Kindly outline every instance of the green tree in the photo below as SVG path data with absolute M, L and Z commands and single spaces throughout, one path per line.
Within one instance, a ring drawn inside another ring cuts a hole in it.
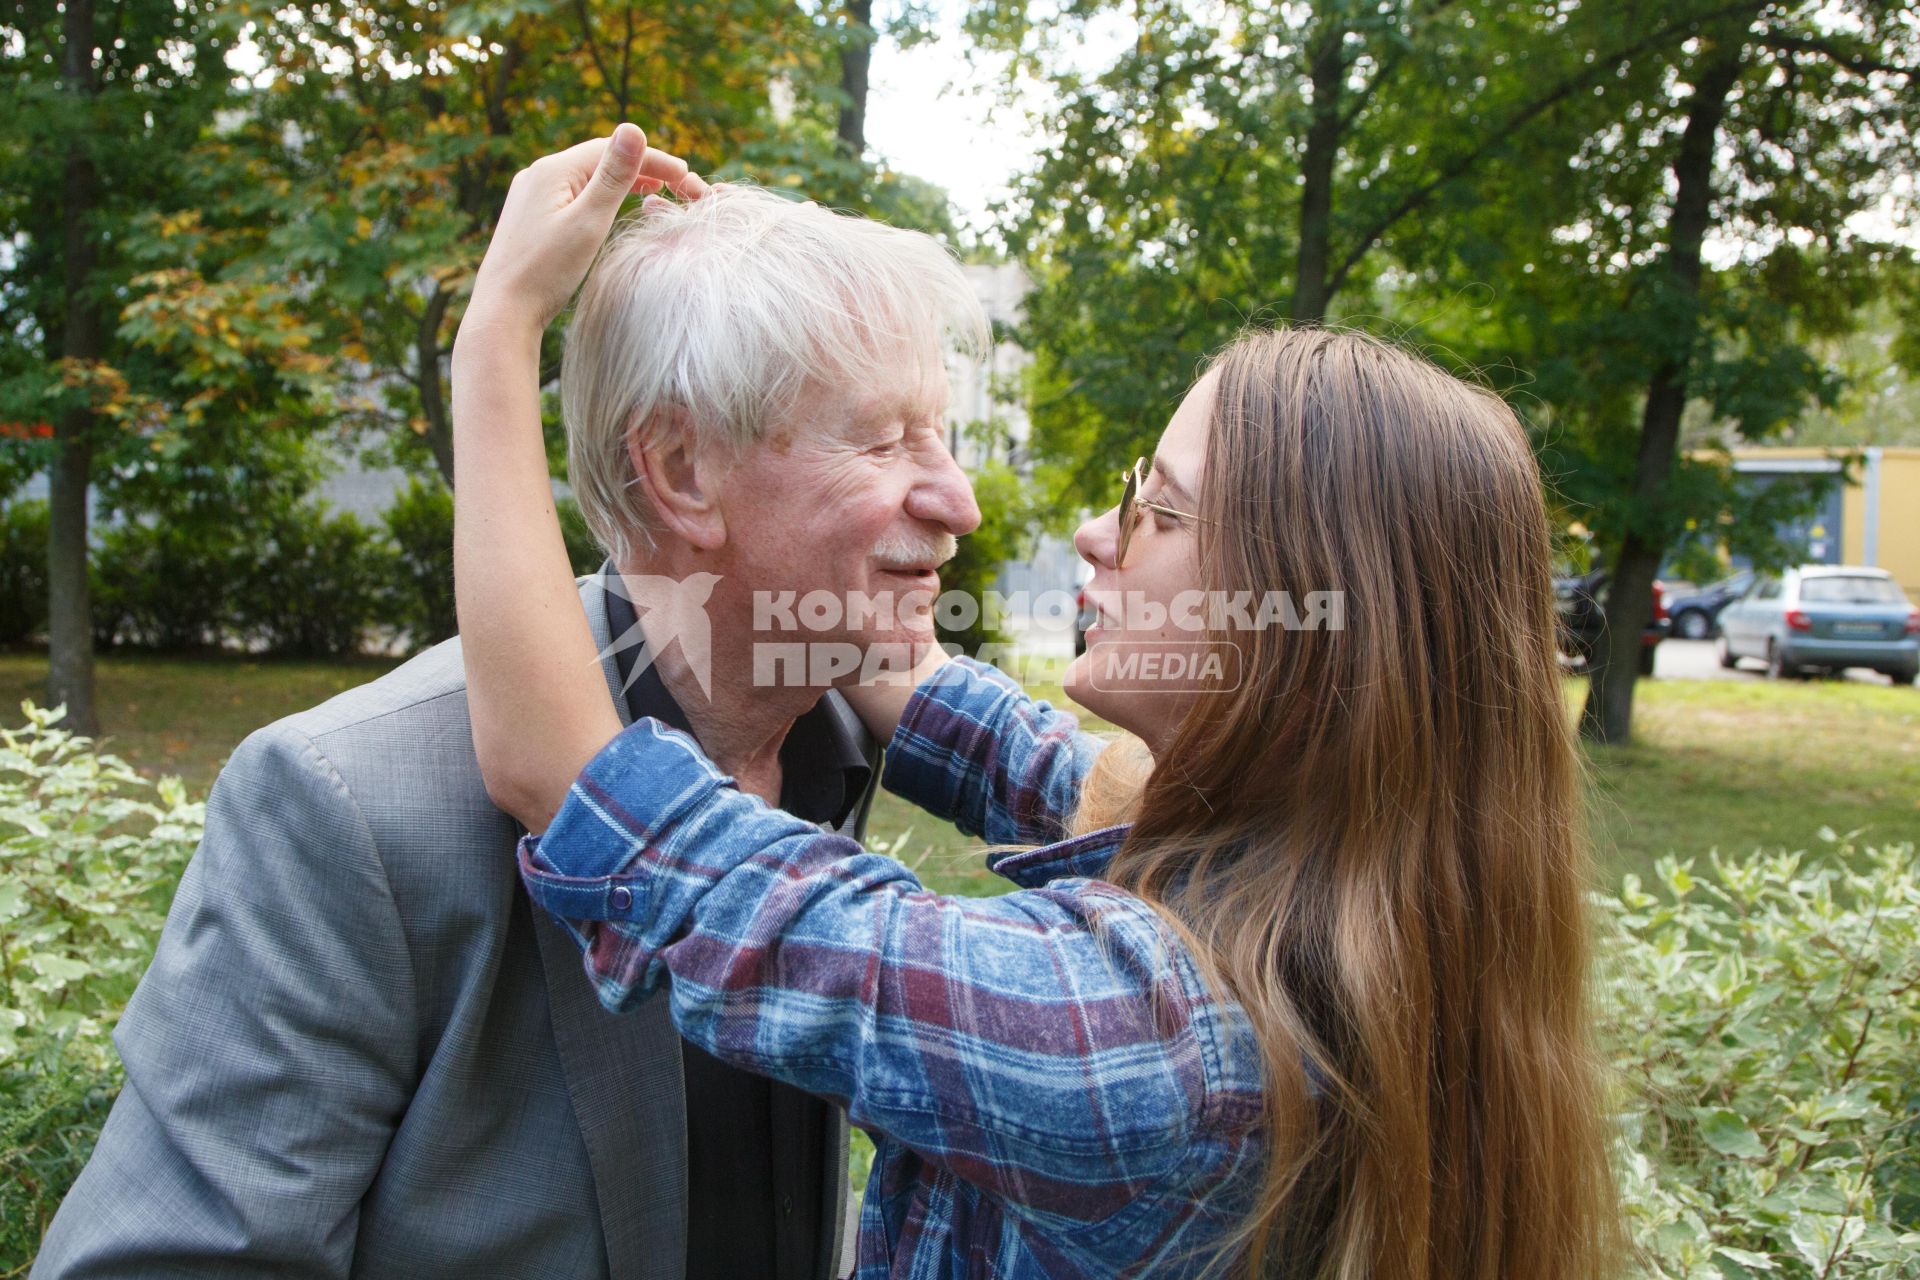
M 215 378 L 188 389 L 177 361 L 120 323 L 123 309 L 140 305 L 156 286 L 140 250 L 158 220 L 190 208 L 204 195 L 184 159 L 225 100 L 231 30 L 207 0 L 124 0 L 97 9 L 93 0 L 11 0 L 0 18 L 0 98 L 9 126 L 0 142 L 0 281 L 0 420 L 30 429 L 6 434 L 7 471 L 50 474 L 49 570 L 50 702 L 65 705 L 72 727 L 87 733 L 95 727 L 87 565 L 89 491 L 99 471 L 151 450 L 157 430 L 182 425 L 182 401 L 260 372 L 245 351 L 231 351 L 214 370 Z M 268 364 L 297 378 L 301 362 L 290 345 L 276 340 Z M 232 313 L 217 321 L 238 335 L 250 322 Z M 226 343 L 209 327 L 203 352 Z M 31 429 L 50 425 L 46 439 Z
M 437 5 L 373 4 L 343 12 L 332 4 L 257 5 L 241 0 L 232 13 L 246 24 L 260 67 L 244 100 L 244 116 L 218 146 L 235 179 L 225 211 L 261 229 L 251 260 L 301 282 L 302 313 L 319 328 L 341 396 L 342 423 L 379 432 L 403 461 L 426 461 L 450 479 L 452 460 L 445 359 L 474 273 L 513 173 L 543 153 L 634 118 L 658 141 L 704 168 L 774 134 L 768 87 L 779 77 L 818 78 L 826 61 L 806 15 L 774 0 L 736 0 L 655 7 L 588 0 Z
M 1062 505 L 1135 455 L 1160 427 L 1203 356 L 1251 319 L 1277 314 L 1298 322 L 1357 319 L 1393 305 L 1408 276 L 1452 260 L 1457 211 L 1488 199 L 1484 175 L 1523 138 L 1568 151 L 1612 108 L 1603 91 L 1633 60 L 1686 39 L 1696 25 L 1687 13 L 1636 2 L 1603 6 L 1452 0 L 1322 0 L 1292 5 L 1157 3 L 1132 7 L 1135 40 L 1105 69 L 1084 71 L 1074 50 L 1088 19 L 1120 7 L 1085 3 L 1042 15 L 1026 0 L 1002 0 L 975 6 L 972 29 L 1046 81 L 1059 100 L 1058 140 L 1023 186 L 1024 215 L 1010 238 L 1037 278 L 1023 338 L 1035 355 L 1031 392 L 1036 444 Z M 1517 191 L 1494 197 L 1515 216 L 1524 216 Z
M 1912 279 L 1913 253 L 1862 232 L 1859 218 L 1914 173 L 1920 14 L 1913 3 L 1777 4 L 1751 0 L 1737 7 L 1699 3 L 1699 30 L 1686 43 L 1636 61 L 1610 90 L 1616 119 L 1585 137 L 1570 166 L 1535 152 L 1515 162 L 1557 176 L 1535 193 L 1525 218 L 1486 209 L 1478 234 L 1504 240 L 1503 271 L 1494 279 L 1497 338 L 1479 335 L 1482 351 L 1525 373 L 1544 457 L 1572 511 L 1591 528 L 1611 574 L 1606 632 L 1583 717 L 1583 732 L 1602 742 L 1628 739 L 1639 639 L 1652 611 L 1651 584 L 1664 558 L 1695 543 L 1726 541 L 1781 557 L 1770 527 L 1787 492 L 1756 500 L 1738 489 L 1726 460 L 1682 455 L 1682 429 L 1690 414 L 1717 443 L 1767 440 L 1814 408 L 1836 404 L 1844 371 L 1825 351 L 1863 320 L 1870 302 Z
M 232 12 L 245 23 L 260 63 L 241 119 L 222 141 L 222 156 L 233 172 L 227 214 L 260 232 L 251 261 L 300 283 L 302 317 L 318 327 L 339 394 L 339 422 L 384 442 L 383 453 L 409 466 L 429 463 L 450 484 L 453 465 L 446 361 L 471 282 L 512 174 L 542 154 L 630 119 L 709 176 L 748 178 L 835 204 L 893 214 L 912 224 L 945 220 L 944 198 L 929 208 L 913 186 L 876 171 L 841 137 L 845 80 L 872 32 L 833 9 L 812 10 L 775 0 L 705 0 L 663 7 L 607 0 L 485 0 L 436 6 L 377 4 L 353 9 L 345 22 L 331 3 L 271 5 L 239 0 Z M 556 370 L 558 331 L 549 340 L 548 374 Z

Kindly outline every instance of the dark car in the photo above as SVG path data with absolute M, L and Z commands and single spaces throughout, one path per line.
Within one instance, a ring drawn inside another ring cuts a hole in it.
M 1569 574 L 1555 578 L 1554 585 L 1559 622 L 1559 640 L 1562 654 L 1582 665 L 1590 665 L 1605 632 L 1604 598 L 1609 576 L 1604 569 L 1596 568 L 1582 574 Z M 1653 614 L 1642 634 L 1638 665 L 1640 675 L 1653 675 L 1655 649 L 1668 636 L 1670 623 L 1664 585 L 1656 580 L 1653 585 Z
M 1669 609 L 1672 634 L 1677 637 L 1698 640 L 1713 638 L 1718 632 L 1718 618 L 1727 606 L 1744 596 L 1753 583 L 1754 575 L 1751 570 L 1744 570 L 1689 593 L 1676 595 L 1669 600 Z

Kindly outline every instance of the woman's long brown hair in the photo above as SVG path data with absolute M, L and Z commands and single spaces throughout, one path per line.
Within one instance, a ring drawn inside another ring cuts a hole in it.
M 1341 592 L 1342 629 L 1211 631 L 1211 644 L 1239 646 L 1240 688 L 1201 698 L 1129 806 L 1136 823 L 1107 875 L 1168 917 L 1251 1019 L 1264 1055 L 1268 1162 L 1237 1260 L 1242 1275 L 1303 1274 L 1355 1280 L 1588 1280 L 1611 1269 L 1616 1224 L 1599 1069 L 1590 1042 L 1585 848 L 1579 833 L 1576 760 L 1555 657 L 1549 526 L 1536 464 L 1521 426 L 1502 401 L 1393 346 L 1353 333 L 1300 329 L 1246 335 L 1218 358 L 1199 525 L 1202 584 L 1217 591 Z

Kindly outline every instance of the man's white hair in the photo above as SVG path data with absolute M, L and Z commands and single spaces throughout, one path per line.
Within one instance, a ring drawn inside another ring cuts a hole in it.
M 931 237 L 747 187 L 728 185 L 690 204 L 650 201 L 614 231 L 581 292 L 565 344 L 561 383 L 571 485 L 590 530 L 622 568 L 653 543 L 654 517 L 636 481 L 627 441 L 678 410 L 702 440 L 744 450 L 793 411 L 804 389 L 845 386 L 860 394 L 916 387 L 928 376 L 941 377 L 943 341 L 965 354 L 983 353 L 989 343 L 986 317 L 953 255 Z

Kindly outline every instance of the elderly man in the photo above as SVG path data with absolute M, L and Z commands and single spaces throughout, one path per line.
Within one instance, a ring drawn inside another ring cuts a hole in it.
M 434 648 L 381 679 L 251 735 L 214 787 L 205 838 L 182 883 L 155 960 L 116 1032 L 128 1079 L 92 1159 L 49 1230 L 34 1276 L 586 1277 L 817 1280 L 847 1271 L 845 1118 L 820 1101 L 726 1067 L 678 1040 L 661 999 L 635 1016 L 604 1014 L 581 976 L 579 952 L 544 912 L 531 911 L 512 869 L 517 826 L 489 801 L 475 763 L 458 641 Z M 688 729 L 747 786 L 814 822 L 859 834 L 878 754 L 838 695 L 816 687 L 755 687 L 751 630 L 755 600 L 787 592 L 894 593 L 921 588 L 978 516 L 968 484 L 941 443 L 943 336 L 981 337 L 985 324 L 953 260 L 928 238 L 740 188 L 683 206 L 653 203 L 608 246 L 581 296 L 562 375 L 572 483 L 590 523 L 629 582 L 678 582 L 679 609 L 641 592 L 641 619 L 608 573 L 581 588 L 620 718 L 651 715 Z M 861 619 L 821 638 L 859 645 L 890 637 L 887 619 Z M 645 603 L 674 619 L 679 644 L 621 643 L 653 627 Z M 711 645 L 689 644 L 688 609 L 702 614 Z

